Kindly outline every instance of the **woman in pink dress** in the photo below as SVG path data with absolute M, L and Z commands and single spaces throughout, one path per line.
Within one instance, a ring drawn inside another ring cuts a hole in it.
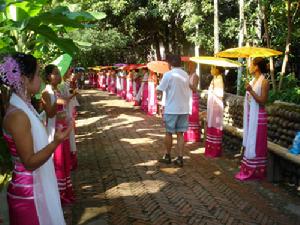
M 122 76 L 121 80 L 122 78 L 122 99 L 126 100 L 127 86 L 127 75 L 126 71 L 123 71 Z
M 98 73 L 97 71 L 97 89 L 101 90 L 102 84 L 102 78 L 100 70 Z
M 251 63 L 249 71 L 254 76 L 251 82 L 245 85 L 246 93 L 244 103 L 243 141 L 244 151 L 243 158 L 241 164 L 240 171 L 235 176 L 235 178 L 242 181 L 247 180 L 260 179 L 264 179 L 266 176 L 267 150 L 267 114 L 265 108 L 265 104 L 268 98 L 269 84 L 264 75 L 267 73 L 267 62 L 262 58 L 255 58 Z
M 207 108 L 207 123 L 205 149 L 205 155 L 212 158 L 220 156 L 222 152 L 223 118 L 223 104 L 224 86 L 222 74 L 225 70 L 221 67 L 211 67 L 211 74 L 213 78 L 209 87 L 208 93 Z
M 110 74 L 111 78 L 110 87 L 110 92 L 111 94 L 115 94 L 117 93 L 116 86 L 116 72 L 115 70 L 111 70 L 111 76 Z
M 89 87 L 92 88 L 93 86 L 94 81 L 94 77 L 93 70 L 89 69 L 88 74 L 89 83 Z
M 40 116 L 36 111 L 31 104 L 30 97 L 39 92 L 41 81 L 39 75 L 39 66 L 36 59 L 32 55 L 28 55 L 21 53 L 17 53 L 13 55 L 5 57 L 0 67 L 0 78 L 1 82 L 11 87 L 13 93 L 10 99 L 10 104 L 7 110 L 3 123 L 4 137 L 7 143 L 14 162 L 14 169 L 12 175 L 12 179 L 8 187 L 7 196 L 9 211 L 10 225 L 41 225 L 45 224 L 54 225 L 65 225 L 53 163 L 51 156 L 59 144 L 68 136 L 72 126 L 70 126 L 64 131 L 56 130 L 53 141 L 49 142 L 46 129 Z
M 148 74 L 148 69 L 146 68 L 145 67 L 142 71 L 143 75 L 141 87 L 139 91 L 137 99 L 141 99 L 141 108 L 144 112 L 148 112 L 148 79 L 149 75 Z M 140 98 L 138 97 L 141 96 Z
M 117 96 L 120 97 L 122 96 L 122 83 L 121 79 L 122 79 L 121 75 L 121 71 L 119 69 L 116 75 L 116 84 Z
M 48 138 L 50 142 L 54 139 L 55 129 L 60 128 L 65 129 L 68 122 L 67 119 L 67 112 L 66 108 L 70 102 L 70 99 L 64 99 L 62 94 L 58 88 L 58 86 L 61 82 L 61 76 L 57 66 L 50 64 L 45 67 L 45 79 L 47 83 L 46 87 L 42 94 L 43 107 L 47 116 L 47 120 Z M 71 155 L 71 150 L 70 141 L 67 137 L 57 148 L 53 156 L 54 166 L 61 198 L 62 204 L 68 204 L 73 203 L 75 199 L 73 193 L 71 177 L 70 175 L 72 166 Z
M 96 71 L 92 70 L 93 80 L 93 88 L 97 88 L 98 84 L 98 76 Z
M 106 74 L 107 79 L 106 82 L 106 91 L 110 92 L 111 90 L 111 70 L 108 70 Z
M 184 138 L 185 142 L 200 142 L 200 134 L 199 113 L 199 94 L 197 91 L 198 88 L 199 78 L 195 71 L 196 71 L 196 64 L 192 62 L 189 62 L 190 83 L 190 87 L 193 92 L 191 102 L 192 107 L 191 115 L 189 115 L 189 126 L 187 132 L 184 133 Z
M 133 72 L 131 71 L 129 71 L 127 76 L 126 79 L 127 84 L 126 88 L 127 86 L 126 93 L 126 100 L 127 102 L 131 102 L 133 99 Z
M 154 72 L 150 72 L 150 75 L 148 79 L 148 115 L 155 115 L 157 112 L 157 103 L 158 103 L 156 91 L 157 80 L 157 76 Z
M 63 78 L 63 82 L 59 85 L 59 89 L 62 96 L 65 101 L 70 102 L 66 105 L 66 109 L 67 119 L 73 123 L 73 128 L 70 133 L 69 137 L 71 154 L 71 167 L 74 171 L 77 167 L 78 162 L 77 157 L 77 150 L 75 138 L 75 134 L 76 122 L 75 124 L 76 116 L 76 107 L 80 105 L 79 104 L 76 98 L 77 93 L 77 89 L 72 89 L 70 82 L 71 73 L 71 69 L 70 69 L 64 74 Z
M 101 71 L 100 73 L 101 85 L 100 89 L 103 91 L 107 90 L 106 89 L 106 82 L 107 78 L 106 75 L 106 71 Z

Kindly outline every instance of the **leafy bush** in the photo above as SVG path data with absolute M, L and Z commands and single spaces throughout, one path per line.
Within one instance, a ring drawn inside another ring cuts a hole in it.
M 298 104 L 300 104 L 300 91 L 299 80 L 296 78 L 294 73 L 291 73 L 284 76 L 282 84 L 282 89 L 279 91 L 275 91 L 273 90 L 271 84 L 270 87 L 268 99 L 268 104 L 272 103 L 277 100 L 283 101 L 284 102 L 288 102 Z M 244 87 L 247 80 L 249 83 L 249 79 L 246 79 L 245 74 L 243 74 L 241 81 L 241 86 L 240 95 L 245 95 L 245 87 Z M 279 73 L 277 76 L 277 84 L 279 80 Z
M 274 92 L 274 90 L 270 90 L 269 92 L 269 96 L 268 103 L 271 103 L 277 100 L 298 104 L 300 104 L 300 93 L 299 80 L 295 77 L 294 73 L 291 73 L 284 76 L 282 86 L 282 90 Z M 279 75 L 278 78 L 279 80 Z
M 8 150 L 8 148 L 4 140 L 2 134 L 0 137 L 0 191 L 1 191 L 3 187 L 10 178 L 12 169 L 12 167 L 13 169 L 11 156 Z

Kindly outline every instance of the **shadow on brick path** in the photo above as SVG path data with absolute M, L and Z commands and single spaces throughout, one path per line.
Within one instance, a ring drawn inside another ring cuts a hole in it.
M 203 149 L 199 143 L 186 145 L 186 151 L 185 164 L 183 168 L 178 168 L 172 165 L 163 165 L 156 162 L 164 152 L 163 138 L 164 134 L 164 129 L 160 118 L 147 116 L 139 110 L 132 107 L 132 103 L 128 103 L 104 92 L 93 90 L 83 90 L 79 99 L 81 104 L 77 121 L 77 140 L 79 163 L 78 169 L 73 175 L 73 183 L 78 200 L 72 209 L 72 224 L 134 225 L 151 224 L 157 225 L 164 224 L 208 224 L 213 225 L 228 224 L 252 224 L 280 224 L 285 225 L 300 224 L 300 216 L 291 212 L 287 206 L 298 210 L 300 206 L 299 198 L 291 196 L 283 190 L 267 182 L 248 182 L 242 183 L 234 180 L 233 175 L 238 169 L 238 162 L 224 156 L 218 159 L 208 159 L 203 156 Z

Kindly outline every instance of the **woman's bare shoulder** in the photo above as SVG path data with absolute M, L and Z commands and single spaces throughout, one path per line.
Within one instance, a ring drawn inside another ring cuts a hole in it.
M 8 107 L 7 112 L 4 119 L 3 124 L 4 129 L 11 133 L 13 130 L 13 129 L 21 126 L 25 126 L 27 127 L 30 123 L 29 124 L 29 119 L 25 112 L 20 109 L 12 105 Z

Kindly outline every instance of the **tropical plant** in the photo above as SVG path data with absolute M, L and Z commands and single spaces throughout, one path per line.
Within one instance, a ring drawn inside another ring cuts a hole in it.
M 96 12 L 73 11 L 72 7 L 59 5 L 55 7 L 55 1 L 43 0 L 26 0 L 22 1 L 6 0 L 1 0 L 0 3 L 1 7 L 0 20 L 0 39 L 0 52 L 7 52 L 18 51 L 28 53 L 33 53 L 38 59 L 50 53 L 50 55 L 57 55 L 64 52 L 74 55 L 79 50 L 77 46 L 71 38 L 67 34 L 68 31 L 76 29 L 80 29 L 93 26 L 95 21 L 101 19 L 105 18 L 105 14 L 100 12 Z

